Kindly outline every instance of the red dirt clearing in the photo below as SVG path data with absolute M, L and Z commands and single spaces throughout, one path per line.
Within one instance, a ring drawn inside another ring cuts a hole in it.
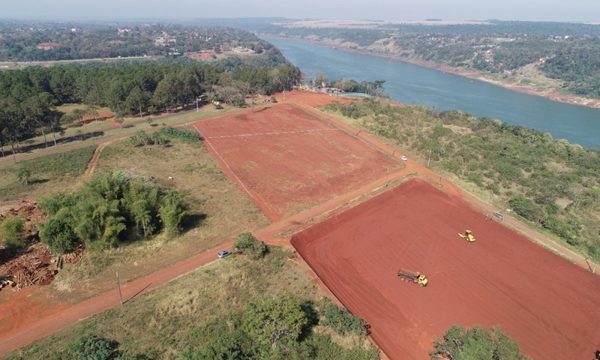
M 313 107 L 317 107 L 327 105 L 334 102 L 337 102 L 345 104 L 358 101 L 362 99 L 354 98 L 333 96 L 327 95 L 329 94 L 315 92 L 298 90 L 293 91 L 284 93 L 277 93 L 276 97 L 279 101 L 292 102 L 292 103 L 305 105 Z
M 195 126 L 201 134 L 208 149 L 217 158 L 222 169 L 246 192 L 271 220 L 276 220 L 350 190 L 386 174 L 400 166 L 396 161 L 359 139 L 353 137 L 333 124 L 291 104 L 280 104 L 255 111 L 199 121 Z
M 427 359 L 434 340 L 442 336 L 446 329 L 453 325 L 490 327 L 499 326 L 510 336 L 518 341 L 526 355 L 539 359 L 591 359 L 596 349 L 600 348 L 600 282 L 597 277 L 534 244 L 527 239 L 472 209 L 458 198 L 442 192 L 423 180 L 412 180 L 294 236 L 292 243 L 324 282 L 350 311 L 365 319 L 371 326 L 373 338 L 386 354 L 395 359 Z M 395 274 L 401 268 L 424 272 L 431 282 L 426 289 L 401 281 Z M 467 228 L 472 229 L 478 240 L 474 243 L 468 243 L 457 236 Z

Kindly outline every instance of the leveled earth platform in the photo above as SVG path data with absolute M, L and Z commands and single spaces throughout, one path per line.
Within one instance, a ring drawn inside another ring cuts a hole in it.
M 427 359 L 434 340 L 441 337 L 448 328 L 454 325 L 491 327 L 498 326 L 520 344 L 525 354 L 535 359 L 591 359 L 600 345 L 600 282 L 597 277 L 536 245 L 527 239 L 476 211 L 456 196 L 446 194 L 423 180 L 414 179 L 293 236 L 292 243 L 325 284 L 350 311 L 366 320 L 371 325 L 372 337 L 387 355 L 394 359 Z M 401 268 L 424 272 L 429 277 L 429 286 L 425 288 L 401 281 L 395 273 Z M 478 239 L 475 243 L 468 243 L 457 235 L 470 228 Z
M 215 157 L 226 174 L 238 184 L 271 220 L 275 221 L 341 194 L 388 174 L 402 165 L 363 140 L 353 136 L 326 119 L 295 105 L 286 103 L 265 107 L 260 107 L 241 113 L 200 121 L 195 125 L 208 149 Z

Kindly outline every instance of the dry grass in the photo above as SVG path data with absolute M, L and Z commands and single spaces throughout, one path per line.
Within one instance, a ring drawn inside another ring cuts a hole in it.
M 101 135 L 58 146 L 58 148 L 65 148 L 88 144 L 103 142 L 105 138 L 133 134 L 137 131 L 150 129 L 156 126 L 174 126 L 183 124 L 191 121 L 235 111 L 239 111 L 241 109 L 230 106 L 226 106 L 221 110 L 217 110 L 211 105 L 207 105 L 201 108 L 199 112 L 191 111 L 170 114 L 164 114 L 158 117 L 154 115 L 141 117 L 129 117 L 123 118 L 123 123 L 119 126 L 112 122 L 104 120 L 91 122 L 78 127 L 68 127 L 60 135 L 56 134 L 58 140 L 69 137 L 78 137 L 84 134 L 96 132 L 101 132 Z M 43 143 L 44 138 L 40 135 L 23 142 L 26 144 Z M 44 156 L 45 149 L 41 149 L 31 151 L 36 156 Z M 3 146 L 4 152 L 10 152 L 10 146 Z M 47 134 L 48 142 L 52 143 L 52 134 Z M 74 110 L 76 106 L 67 106 L 67 110 Z M 53 146 L 48 150 L 56 150 Z
M 99 252 L 88 252 L 81 263 L 67 268 L 59 275 L 53 286 L 58 290 L 71 293 L 70 296 L 76 299 L 90 296 L 114 285 L 114 272 L 118 271 L 122 280 L 126 281 L 152 272 L 162 267 L 227 241 L 241 232 L 262 226 L 268 223 L 260 211 L 247 198 L 219 169 L 214 161 L 203 148 L 202 144 L 172 138 L 169 147 L 157 146 L 134 147 L 127 139 L 107 146 L 102 153 L 96 168 L 97 173 L 104 173 L 116 170 L 122 170 L 137 175 L 153 177 L 159 183 L 165 187 L 175 189 L 183 195 L 191 213 L 197 222 L 179 238 L 168 240 L 161 234 L 149 240 L 124 245 L 116 249 Z M 170 175 L 174 180 L 167 180 Z
M 83 173 L 96 147 L 90 146 L 84 148 L 73 150 L 65 153 L 49 155 L 44 157 L 23 161 L 16 164 L 12 164 L 8 166 L 0 167 L 0 200 L 3 201 L 3 205 L 10 206 L 24 198 L 34 199 L 38 199 L 47 195 L 65 190 L 73 186 L 76 182 L 77 177 Z M 17 173 L 20 168 L 27 168 L 31 173 L 31 177 L 30 184 L 26 185 L 20 184 L 17 179 Z
M 79 337 L 93 334 L 113 339 L 121 343 L 123 348 L 134 353 L 154 354 L 156 359 L 173 359 L 178 352 L 193 344 L 195 330 L 214 319 L 242 309 L 250 302 L 280 293 L 284 289 L 306 300 L 318 300 L 322 294 L 305 273 L 304 268 L 287 259 L 293 256 L 290 252 L 277 248 L 272 248 L 270 253 L 261 261 L 253 261 L 243 256 L 233 256 L 208 265 L 167 285 L 133 300 L 122 307 L 106 311 L 56 335 L 45 339 L 19 352 L 23 358 L 37 359 L 48 358 L 56 351 L 64 348 L 67 343 Z

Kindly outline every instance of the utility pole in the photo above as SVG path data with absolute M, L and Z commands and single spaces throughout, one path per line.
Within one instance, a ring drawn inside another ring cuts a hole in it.
M 118 272 L 116 272 L 117 285 L 118 289 L 119 296 L 120 300 L 120 304 L 122 305 L 124 304 L 122 294 L 120 281 Z

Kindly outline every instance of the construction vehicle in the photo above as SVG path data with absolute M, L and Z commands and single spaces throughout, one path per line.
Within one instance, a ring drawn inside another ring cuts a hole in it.
M 427 277 L 423 274 L 419 272 L 415 272 L 403 270 L 399 270 L 397 274 L 401 279 L 401 280 L 411 282 L 420 285 L 421 287 L 425 287 L 428 285 L 428 281 Z
M 463 233 L 459 233 L 458 235 L 462 238 L 469 242 L 475 242 L 476 240 L 476 239 L 473 234 L 473 233 L 471 230 L 467 230 Z

